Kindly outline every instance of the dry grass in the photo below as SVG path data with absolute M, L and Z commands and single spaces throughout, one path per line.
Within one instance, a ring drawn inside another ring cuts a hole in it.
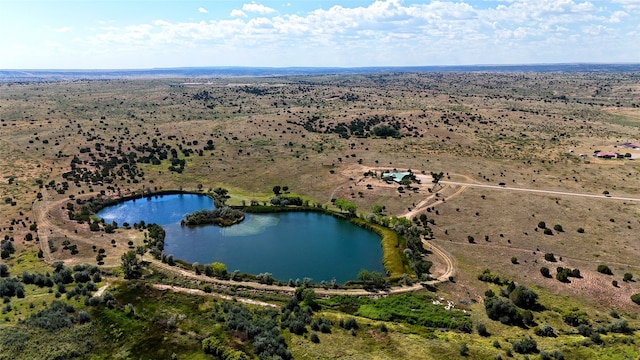
M 61 83 L 1 84 L 0 194 L 16 199 L 16 207 L 0 203 L 1 235 L 13 236 L 19 251 L 28 244 L 22 240 L 33 217 L 30 206 L 39 190 L 35 180 L 62 182 L 61 174 L 70 170 L 70 159 L 77 155 L 92 171 L 91 158 L 78 150 L 88 145 L 100 159 L 95 143 L 102 143 L 105 157 L 114 154 L 103 146 L 120 147 L 125 153 L 152 141 L 199 150 L 211 139 L 216 149 L 184 158 L 187 163 L 183 174 L 169 172 L 167 162 L 157 166 L 138 164 L 143 173 L 136 183 L 118 179 L 111 185 L 123 193 L 179 188 L 195 190 L 200 183 L 205 191 L 220 186 L 230 189 L 233 203 L 251 200 L 268 201 L 273 185 L 285 186 L 317 203 L 328 204 L 331 198 L 343 197 L 357 203 L 359 212 L 368 213 L 373 205 L 385 205 L 389 215 L 401 215 L 428 197 L 430 184 L 422 184 L 418 192 L 397 193 L 396 187 L 362 176 L 368 168 L 390 168 L 445 172 L 453 180 L 552 190 L 600 194 L 606 189 L 616 196 L 640 197 L 636 182 L 640 166 L 629 160 L 598 161 L 590 156 L 594 149 L 613 150 L 623 142 L 640 140 L 639 111 L 637 107 L 637 84 L 623 74 L 461 74 L 451 73 L 257 79 L 216 79 L 203 86 L 170 87 L 181 79 L 127 81 L 123 80 Z M 458 284 L 477 296 L 484 291 L 474 277 L 485 267 L 519 281 L 547 286 L 561 294 L 593 297 L 604 303 L 612 290 L 620 296 L 616 306 L 630 306 L 626 294 L 639 291 L 637 283 L 624 284 L 618 289 L 611 289 L 610 278 L 594 273 L 598 263 L 610 265 L 619 281 L 624 271 L 640 276 L 636 262 L 640 249 L 634 238 L 639 204 L 605 199 L 587 199 L 468 188 L 443 204 L 436 205 L 439 214 L 429 213 L 435 220 L 436 243 L 455 255 L 460 266 Z M 81 196 L 103 190 L 113 195 L 107 184 L 71 184 L 65 195 L 48 191 L 59 206 L 48 209 L 56 231 L 50 234 L 54 246 L 71 237 L 81 252 L 74 256 L 60 249 L 52 255 L 59 260 L 96 263 L 93 245 L 107 250 L 106 265 L 115 266 L 129 239 L 139 243 L 139 233 L 120 230 L 112 236 L 69 223 L 62 208 L 70 195 Z M 324 131 L 331 126 L 373 116 L 392 116 L 406 136 L 400 139 L 344 138 Z M 566 286 L 539 277 L 545 251 L 562 257 L 561 266 L 579 267 L 586 278 Z M 539 221 L 562 225 L 566 232 L 548 236 L 534 230 Z M 315 115 L 324 123 L 319 132 L 308 132 L 301 124 Z M 244 91 L 246 84 L 264 91 L 261 96 Z M 193 95 L 205 90 L 212 96 L 210 100 L 196 99 Z M 9 230 L 11 220 L 25 221 L 27 228 L 16 226 Z M 476 244 L 468 244 L 467 235 L 475 236 Z M 451 194 L 458 189 L 448 187 L 441 194 Z M 517 256 L 520 265 L 511 264 L 510 257 Z M 588 154 L 587 159 L 578 159 L 578 153 Z M 585 229 L 584 235 L 576 232 L 578 226 Z M 8 175 L 17 179 L 8 185 Z M 601 89 L 606 82 L 613 87 Z

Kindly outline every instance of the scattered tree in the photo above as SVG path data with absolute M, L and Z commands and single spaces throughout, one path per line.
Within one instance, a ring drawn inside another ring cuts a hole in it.
M 135 251 L 130 250 L 123 254 L 121 258 L 122 263 L 122 267 L 125 279 L 135 279 L 139 277 L 141 273 L 140 265 Z

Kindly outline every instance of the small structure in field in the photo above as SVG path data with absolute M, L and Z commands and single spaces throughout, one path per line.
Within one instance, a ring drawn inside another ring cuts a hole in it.
M 618 158 L 618 154 L 614 152 L 606 151 L 599 151 L 601 152 L 594 153 L 594 156 L 598 158 L 608 159 L 617 158 Z
M 388 182 L 392 182 L 401 183 L 403 179 L 413 176 L 412 172 L 408 171 L 410 172 L 386 172 L 382 174 L 382 179 Z

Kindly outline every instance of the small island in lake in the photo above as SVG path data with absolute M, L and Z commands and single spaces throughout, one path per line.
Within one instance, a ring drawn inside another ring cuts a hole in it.
M 203 210 L 197 211 L 191 214 L 187 214 L 185 218 L 181 222 L 181 226 L 192 226 L 213 224 L 219 226 L 230 226 L 242 222 L 245 216 L 242 211 L 226 206 L 212 210 Z

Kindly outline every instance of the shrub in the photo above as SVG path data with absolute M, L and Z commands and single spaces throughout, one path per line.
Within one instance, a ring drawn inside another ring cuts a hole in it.
M 640 305 L 640 293 L 636 293 L 631 296 L 631 300 L 635 303 L 639 305 Z
M 479 323 L 476 325 L 476 329 L 479 335 L 485 337 L 490 335 L 487 330 L 485 325 L 483 323 Z
M 599 272 L 603 274 L 609 275 L 613 275 L 613 274 L 610 268 L 606 265 L 600 264 L 602 265 L 598 265 L 597 270 Z
M 544 277 L 549 278 L 551 277 L 549 268 L 545 267 L 541 267 L 540 270 L 540 272 Z
M 89 313 L 83 310 L 80 310 L 77 315 L 77 319 L 80 324 L 83 324 L 91 321 L 91 319 Z
M 535 353 L 537 350 L 537 344 L 535 340 L 529 337 L 528 338 L 524 338 L 520 340 L 514 341 L 513 341 L 512 345 L 513 351 L 517 352 L 515 353 L 526 354 Z
M 314 343 L 319 343 L 320 341 L 320 340 L 317 334 L 314 332 L 315 333 L 311 333 L 310 338 L 310 340 Z
M 518 264 L 518 260 L 517 257 L 511 257 L 511 263 L 514 264 Z
M 551 262 L 555 262 L 557 261 L 553 253 L 545 253 L 544 255 L 544 259 L 547 261 Z
M 509 298 L 516 306 L 527 309 L 530 309 L 535 306 L 538 297 L 537 293 L 522 285 L 518 285 L 509 295 Z
M 582 325 L 588 325 L 589 321 L 588 316 L 585 312 L 575 308 L 563 314 L 563 321 L 569 325 L 576 327 Z
M 626 282 L 628 282 L 632 280 L 633 276 L 631 273 L 625 273 L 623 277 L 623 281 Z
M 359 326 L 355 318 L 348 318 L 343 322 L 342 327 L 347 330 L 359 329 Z
M 548 324 L 545 324 L 535 330 L 535 334 L 538 336 L 545 337 L 556 337 L 556 335 L 552 326 Z
M 468 356 L 469 351 L 468 347 L 466 343 L 461 343 L 459 348 L 459 352 L 461 356 Z
M 555 226 L 554 224 L 554 230 L 558 232 L 562 232 L 564 231 L 562 226 L 560 224 L 556 224 Z
M 544 230 L 544 234 L 547 235 L 553 235 L 553 231 L 551 229 L 547 228 L 545 229 Z
M 298 319 L 295 319 L 289 322 L 289 329 L 291 333 L 293 333 L 297 335 L 301 335 L 305 333 L 307 330 L 304 322 Z
M 538 228 L 542 229 L 546 229 L 546 223 L 544 221 L 540 221 L 538 224 Z
M 623 319 L 619 319 L 615 321 L 609 326 L 609 331 L 615 333 L 627 333 L 631 332 L 631 328 L 629 326 L 627 321 Z
M 491 297 L 485 299 L 485 309 L 488 316 L 491 320 L 499 321 L 504 324 L 513 324 L 513 325 L 521 323 L 522 319 L 515 306 L 511 301 L 507 299 L 503 299 L 499 297 Z
M 50 331 L 52 331 L 67 327 L 70 327 L 74 324 L 68 314 L 73 312 L 74 308 L 70 305 L 65 304 L 59 301 L 53 301 L 48 309 L 38 311 L 37 313 L 33 314 L 24 321 L 26 325 L 41 328 Z
M 499 285 L 503 284 L 501 279 L 498 275 L 494 274 L 491 273 L 489 269 L 485 269 L 477 278 L 481 281 L 492 283 Z
M 9 267 L 5 264 L 4 263 L 0 263 L 0 277 L 8 277 L 9 275 Z
M 577 232 L 582 234 L 583 233 L 586 231 L 581 227 L 577 229 Z

